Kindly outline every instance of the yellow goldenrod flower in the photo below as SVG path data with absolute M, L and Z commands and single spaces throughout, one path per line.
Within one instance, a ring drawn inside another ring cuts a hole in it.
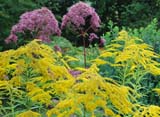
M 36 112 L 34 112 L 30 110 L 28 111 L 26 111 L 21 113 L 16 116 L 17 117 L 41 117 L 41 114 Z
M 120 40 L 127 40 L 128 38 L 128 32 L 124 30 L 123 30 L 119 32 L 119 35 L 117 39 Z
M 143 116 L 148 117 L 159 117 L 160 113 L 160 107 L 159 106 L 151 105 L 147 107 L 143 106 L 140 106 L 138 110 L 136 110 L 138 111 L 134 113 L 133 117 L 145 117 Z
M 93 62 L 93 64 L 100 65 L 106 64 L 107 62 L 101 59 L 97 59 L 99 58 L 93 60 L 90 62 Z
M 154 75 L 160 75 L 160 63 L 158 63 L 155 59 L 160 57 L 160 56 L 156 54 L 151 46 L 147 44 L 143 43 L 142 39 L 140 39 L 136 37 L 130 36 L 125 30 L 121 30 L 123 31 L 119 32 L 119 37 L 118 35 L 117 39 L 113 40 L 111 44 L 106 47 L 106 50 L 103 51 L 97 59 L 101 59 L 101 62 L 104 58 L 108 58 L 112 57 L 113 62 L 108 61 L 105 63 L 106 60 L 102 63 L 111 65 L 113 67 L 125 67 L 127 66 L 130 71 L 130 72 L 134 73 L 135 69 L 141 68 L 143 70 L 147 73 L 150 73 Z M 123 43 L 120 42 L 122 41 Z M 95 60 L 96 62 L 96 59 Z
M 104 113 L 105 111 L 105 115 L 110 116 L 115 116 L 115 114 L 111 109 L 107 108 L 105 108 Z
M 105 57 L 103 58 L 108 57 L 112 57 L 113 55 L 113 53 L 107 51 L 103 51 L 100 55 L 99 57 Z
M 50 92 L 46 92 L 42 89 L 38 87 L 34 84 L 33 83 L 29 83 L 28 82 L 27 87 L 26 89 L 30 92 L 28 92 L 28 96 L 30 97 L 32 101 L 40 102 L 40 103 L 48 105 L 52 103 L 50 94 L 48 93 Z
M 13 84 L 15 86 L 21 86 L 22 85 L 21 78 L 19 77 L 13 77 L 10 81 L 9 79 L 9 83 Z
M 160 88 L 154 88 L 153 91 L 155 91 L 159 96 L 160 94 Z
M 77 59 L 77 58 L 66 55 L 64 58 L 66 62 L 75 61 L 79 61 L 79 59 Z

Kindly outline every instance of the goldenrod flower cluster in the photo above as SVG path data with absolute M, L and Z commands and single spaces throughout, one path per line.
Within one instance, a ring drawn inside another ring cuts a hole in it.
M 96 60 L 92 60 L 98 65 L 104 64 L 108 64 L 115 67 L 119 67 L 119 66 L 123 67 L 129 65 L 130 74 L 131 72 L 133 73 L 135 69 L 139 68 L 143 68 L 145 71 L 154 75 L 160 75 L 160 63 L 156 61 L 155 60 L 155 59 L 160 57 L 159 55 L 154 52 L 152 47 L 147 44 L 144 43 L 143 40 L 133 36 L 131 36 L 124 30 L 123 30 L 119 32 L 119 36 L 114 40 L 112 42 L 110 45 L 106 46 L 106 48 Z M 114 62 L 112 63 L 108 61 L 105 61 L 102 59 L 106 58 L 110 58 L 108 57 L 112 57 L 113 60 L 114 58 Z
M 37 40 L 34 40 L 28 44 L 19 48 L 16 50 L 10 50 L 0 53 L 0 92 L 0 116 L 6 115 L 6 116 L 29 117 L 38 117 L 42 116 L 50 117 L 54 116 L 61 117 L 68 117 L 76 115 L 79 116 L 84 116 L 86 114 L 92 117 L 96 117 L 96 112 L 102 113 L 102 116 L 115 117 L 120 117 L 120 115 L 128 116 L 132 116 L 136 117 L 145 115 L 144 113 L 158 113 L 160 108 L 157 106 L 139 106 L 135 103 L 135 99 L 133 95 L 135 92 L 131 88 L 119 84 L 114 80 L 110 78 L 103 77 L 98 73 L 99 71 L 98 65 L 103 64 L 110 64 L 114 66 L 124 66 L 118 62 L 124 63 L 128 60 L 130 60 L 132 67 L 135 65 L 135 69 L 137 68 L 136 64 L 140 64 L 143 68 L 156 75 L 160 72 L 153 72 L 153 68 L 160 69 L 157 67 L 158 63 L 151 59 L 158 56 L 154 54 L 149 46 L 144 44 L 139 45 L 135 43 L 131 46 L 128 40 L 123 48 L 120 44 L 112 44 L 110 48 L 106 51 L 101 54 L 97 59 L 93 60 L 93 64 L 88 68 L 75 68 L 75 70 L 79 70 L 81 73 L 75 76 L 69 72 L 71 69 L 68 63 L 72 61 L 77 61 L 75 57 L 65 56 L 62 53 L 54 51 L 46 45 Z M 116 56 L 114 65 L 107 61 L 101 59 L 104 57 L 110 57 L 114 55 Z M 126 32 L 121 32 L 117 40 L 121 40 L 129 38 Z M 141 53 L 133 57 L 132 54 L 137 51 Z M 117 51 L 117 48 L 122 48 L 121 51 Z M 149 62 L 154 63 L 150 66 Z M 141 114 L 141 110 L 145 112 Z M 143 57 L 142 60 L 139 56 Z M 132 56 L 132 60 L 130 56 Z M 152 117 L 156 117 L 156 115 Z M 125 52 L 126 54 L 122 53 Z

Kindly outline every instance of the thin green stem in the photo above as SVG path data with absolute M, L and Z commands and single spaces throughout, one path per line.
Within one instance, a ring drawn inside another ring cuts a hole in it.
M 84 105 L 83 104 L 84 109 L 83 110 L 83 117 L 86 117 L 86 112 L 85 114 L 86 110 Z
M 84 61 L 84 68 L 86 68 L 86 47 L 84 46 L 86 46 L 85 42 L 85 38 L 83 38 L 83 49 Z
M 13 104 L 13 99 L 12 99 L 13 98 L 12 91 L 11 89 L 9 89 L 9 94 L 11 95 L 9 97 L 10 99 L 11 112 L 12 112 L 13 117 L 14 117 L 15 112 L 14 112 L 14 104 Z M 10 88 L 10 87 L 9 87 Z

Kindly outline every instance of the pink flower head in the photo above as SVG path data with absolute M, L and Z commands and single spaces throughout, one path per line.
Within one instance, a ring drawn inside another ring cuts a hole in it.
M 69 70 L 69 72 L 72 76 L 76 77 L 82 73 L 81 71 L 71 70 Z
M 17 37 L 16 35 L 12 33 L 12 35 L 11 33 L 9 37 L 5 39 L 5 43 L 7 43 L 7 44 L 11 42 L 12 41 L 16 43 L 18 38 Z
M 55 45 L 54 48 L 55 52 L 56 51 L 62 52 L 62 49 L 57 45 Z
M 105 45 L 106 40 L 104 38 L 100 38 L 100 45 L 103 46 Z
M 83 2 L 79 2 L 74 5 L 72 6 L 71 7 L 66 15 L 64 15 L 62 20 L 61 29 L 65 28 L 68 25 L 70 25 L 76 29 L 81 30 L 84 25 L 85 27 L 86 23 L 87 18 L 89 18 L 89 22 L 90 28 L 92 28 L 95 32 L 99 26 L 100 28 L 100 22 L 101 22 L 99 17 L 97 13 L 96 13 L 94 8 L 91 7 L 87 4 Z
M 98 39 L 98 36 L 94 33 L 90 33 L 89 38 L 90 43 L 91 42 L 95 39 Z
M 61 35 L 61 30 L 59 28 L 57 20 L 55 18 L 54 14 L 48 9 L 44 7 L 43 8 L 28 12 L 25 13 L 20 16 L 20 19 L 18 23 L 12 27 L 11 31 L 11 35 L 12 34 L 16 35 L 16 33 L 25 33 L 25 31 L 29 31 L 31 35 L 32 34 L 36 34 L 34 36 L 34 38 L 38 38 L 42 40 L 43 41 L 49 42 L 47 41 L 51 40 L 49 38 L 52 34 Z M 10 35 L 9 37 L 11 37 Z

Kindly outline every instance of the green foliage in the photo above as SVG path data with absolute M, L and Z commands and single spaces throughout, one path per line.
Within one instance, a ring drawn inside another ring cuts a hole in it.
M 81 47 L 78 47 L 72 46 L 71 42 L 66 39 L 67 38 L 55 36 L 53 38 L 52 36 L 52 41 L 49 43 L 45 43 L 55 50 L 54 46 L 55 47 L 56 46 L 60 47 L 61 50 L 59 51 L 61 51 L 63 55 L 69 55 L 77 59 L 79 61 L 74 61 L 68 64 L 70 65 L 70 66 L 74 68 L 78 66 L 81 67 L 85 66 L 84 65 L 84 61 L 83 60 L 84 58 L 83 53 L 83 49 L 85 48 Z M 99 54 L 99 47 L 97 45 L 91 46 L 93 45 L 89 45 L 89 46 L 87 49 L 86 47 L 87 63 L 88 68 L 91 64 L 91 60 L 95 59 Z
M 159 41 L 160 37 L 160 29 L 158 29 L 158 21 L 157 19 L 153 19 L 153 21 L 145 27 L 142 27 L 138 29 L 138 28 L 133 29 L 129 28 L 128 29 L 130 34 L 133 35 L 134 35 L 144 40 L 144 42 L 152 46 L 154 50 L 156 53 L 160 53 L 160 47 L 159 49 L 160 39 Z
M 158 27 L 158 21 L 156 18 L 152 20 L 148 25 L 144 27 L 136 28 L 123 27 L 121 28 L 119 27 L 111 21 L 109 21 L 108 26 L 109 31 L 106 32 L 103 36 L 107 43 L 106 43 L 107 45 L 111 43 L 111 41 L 115 39 L 118 35 L 118 32 L 122 29 L 127 30 L 130 35 L 135 36 L 142 39 L 143 41 L 153 47 L 153 48 L 156 53 L 160 53 L 160 47 L 159 49 L 160 40 L 159 42 L 160 37 L 159 39 L 160 35 L 160 29 Z
M 103 36 L 103 37 L 106 41 L 106 45 L 109 45 L 113 39 L 114 40 L 118 35 L 119 30 L 120 32 L 120 28 L 119 27 L 114 25 L 114 23 L 110 20 L 108 23 L 108 27 L 109 31 L 106 32 Z
M 0 43 L 1 47 L 0 51 L 3 50 L 10 48 L 11 48 L 15 47 L 11 45 L 5 45 L 4 40 L 9 34 L 11 27 L 18 22 L 18 19 L 21 14 L 27 11 L 37 8 L 36 4 L 30 0 L 0 0 L 0 27 L 1 25 L 0 32 Z M 9 47 L 10 46 L 12 47 Z
M 159 54 L 156 54 L 151 46 L 144 44 L 143 40 L 136 37 L 132 35 L 131 37 L 126 31 L 120 31 L 118 37 L 114 40 L 112 40 L 110 44 L 106 46 L 106 50 L 102 51 L 102 52 L 95 62 L 99 65 L 101 64 L 105 64 L 106 65 L 101 68 L 103 75 L 110 77 L 117 80 L 120 84 L 129 86 L 134 89 L 134 91 L 138 92 L 140 94 L 137 98 L 141 97 L 139 101 L 141 103 L 148 103 L 146 104 L 152 103 L 156 103 L 154 100 L 158 97 L 153 96 L 152 89 L 156 87 L 157 87 L 156 81 L 158 84 L 159 80 L 158 77 L 160 74 L 159 62 L 155 60 L 159 59 Z M 153 101 L 150 101 L 150 99 L 153 100 Z
M 63 50 L 65 51 L 63 52 L 68 52 L 67 48 L 68 49 L 71 49 L 71 51 L 73 47 L 71 43 L 70 44 L 70 40 L 69 42 L 66 38 L 59 36 L 54 36 L 50 39 L 53 40 L 49 43 L 46 44 L 48 45 L 52 48 L 57 45 L 58 46 Z

